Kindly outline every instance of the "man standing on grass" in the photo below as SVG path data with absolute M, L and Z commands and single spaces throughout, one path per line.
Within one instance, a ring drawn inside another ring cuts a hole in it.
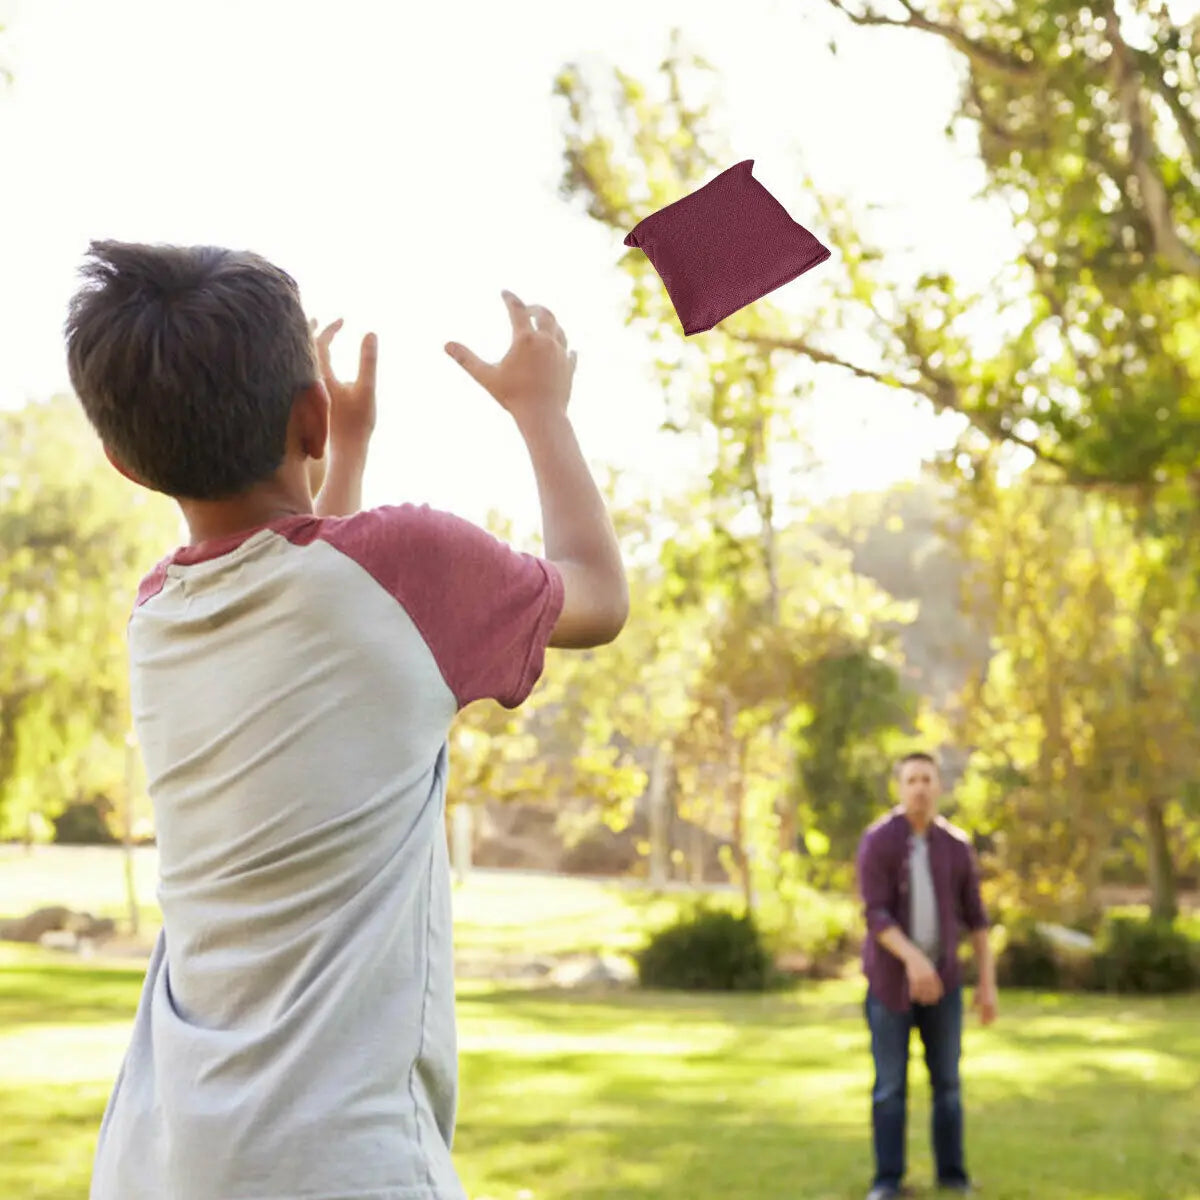
M 932 1136 L 939 1188 L 965 1194 L 972 1191 L 963 1150 L 963 1117 L 959 1074 L 963 1005 L 957 946 L 963 929 L 970 933 L 978 963 L 980 981 L 974 998 L 984 1025 L 996 1017 L 997 989 L 976 857 L 967 835 L 936 813 L 941 787 L 938 765 L 928 753 L 907 755 L 898 765 L 899 806 L 871 826 L 862 837 L 856 862 L 868 929 L 862 961 L 868 982 L 866 1009 L 874 1058 L 873 1119 L 875 1179 L 867 1200 L 884 1200 L 904 1194 L 909 1043 L 913 1026 L 920 1032 L 933 1093 Z

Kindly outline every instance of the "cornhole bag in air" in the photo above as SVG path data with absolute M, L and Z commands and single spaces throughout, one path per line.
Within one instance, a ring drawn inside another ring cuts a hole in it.
M 686 336 L 709 330 L 730 315 L 788 283 L 826 260 L 831 252 L 811 232 L 793 220 L 780 202 L 752 174 L 753 158 L 733 166 L 702 187 L 643 219 L 623 240 L 626 246 L 642 249 L 661 278 Z

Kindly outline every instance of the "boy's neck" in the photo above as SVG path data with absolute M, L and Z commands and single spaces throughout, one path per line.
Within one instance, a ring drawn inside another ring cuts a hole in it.
M 219 501 L 177 500 L 188 526 L 192 545 L 263 527 L 276 520 L 313 513 L 313 502 L 310 493 L 300 494 L 297 490 L 271 482 L 232 499 Z

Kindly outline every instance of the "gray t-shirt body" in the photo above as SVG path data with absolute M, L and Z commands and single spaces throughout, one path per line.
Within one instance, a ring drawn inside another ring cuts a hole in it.
M 450 875 L 444 823 L 448 731 L 459 709 L 485 696 L 513 708 L 533 689 L 562 603 L 562 581 L 550 563 L 517 553 L 470 524 L 423 507 L 400 506 L 340 519 L 288 518 L 256 532 L 180 550 L 143 582 L 129 630 L 134 717 L 156 815 L 163 928 L 150 961 L 130 1045 L 101 1126 L 90 1200 L 465 1200 L 451 1158 L 457 1083 Z
M 911 931 L 910 938 L 936 966 L 940 959 L 941 943 L 937 899 L 930 862 L 928 838 L 926 834 L 913 834 L 910 862 Z

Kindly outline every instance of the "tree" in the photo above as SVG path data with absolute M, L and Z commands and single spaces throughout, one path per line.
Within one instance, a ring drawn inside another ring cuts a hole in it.
M 1154 915 L 1168 919 L 1176 915 L 1175 873 L 1195 850 L 1198 826 L 1194 796 L 1200 733 L 1195 719 L 1200 698 L 1200 616 L 1195 575 L 1171 580 L 1172 559 L 1161 539 L 1149 538 L 1103 497 L 1054 487 L 1029 475 L 1005 485 L 990 477 L 973 488 L 973 518 L 962 527 L 977 609 L 993 635 L 994 654 L 985 674 L 965 691 L 959 736 L 974 750 L 966 789 L 976 824 L 998 834 L 1011 891 L 1027 905 L 1077 916 L 1094 914 L 1106 867 L 1122 849 L 1131 847 L 1150 884 Z
M 0 413 L 0 642 L 5 648 L 0 660 L 0 834 L 24 835 L 31 812 L 52 816 L 76 798 L 120 795 L 125 785 L 124 740 L 129 724 L 125 628 L 140 578 L 178 541 L 179 523 L 174 508 L 166 499 L 133 489 L 110 468 L 75 402 L 65 397 Z
M 708 473 L 689 498 L 692 516 L 662 548 L 666 596 L 676 612 L 695 608 L 707 614 L 709 656 L 694 696 L 686 734 L 675 746 L 683 792 L 716 795 L 732 850 L 732 867 L 752 904 L 752 853 L 769 865 L 789 838 L 778 825 L 795 825 L 788 720 L 819 684 L 812 665 L 824 658 L 862 652 L 878 633 L 887 599 L 851 571 L 847 556 L 798 528 L 804 508 L 795 480 L 812 459 L 799 422 L 811 381 L 788 375 L 745 334 L 765 335 L 771 329 L 769 305 L 739 314 L 738 337 L 722 328 L 698 342 L 681 339 L 663 287 L 643 254 L 630 251 L 620 261 L 631 282 L 630 319 L 644 329 L 659 350 L 657 369 L 664 396 L 664 428 L 691 441 Z M 567 123 L 563 194 L 584 201 L 591 215 L 622 233 L 643 216 L 698 185 L 727 153 L 705 106 L 689 103 L 682 80 L 691 68 L 708 69 L 699 58 L 684 56 L 677 37 L 664 67 L 660 97 L 621 70 L 614 71 L 614 102 L 606 107 L 581 68 L 570 64 L 559 74 L 555 91 L 566 103 Z
M 852 862 L 860 836 L 876 814 L 898 754 L 899 747 L 916 717 L 915 697 L 904 690 L 897 667 L 875 645 L 861 645 L 827 655 L 813 664 L 812 698 L 796 727 L 796 766 L 802 803 L 810 828 L 818 832 L 821 847 L 832 862 L 843 865 Z

